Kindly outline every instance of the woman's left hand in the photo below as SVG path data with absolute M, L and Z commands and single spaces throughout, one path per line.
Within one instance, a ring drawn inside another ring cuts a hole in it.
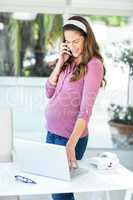
M 68 160 L 69 165 L 70 169 L 79 167 L 77 165 L 77 164 L 75 152 L 75 146 L 71 144 L 68 142 L 66 146 L 66 149 Z

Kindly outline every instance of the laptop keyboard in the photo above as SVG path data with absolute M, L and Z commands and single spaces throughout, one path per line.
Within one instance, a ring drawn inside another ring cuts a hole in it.
M 88 172 L 88 170 L 83 168 L 78 168 L 74 169 L 71 169 L 70 174 L 72 178 L 83 174 Z

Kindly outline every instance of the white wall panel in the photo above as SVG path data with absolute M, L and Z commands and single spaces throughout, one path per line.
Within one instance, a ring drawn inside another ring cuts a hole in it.
M 22 12 L 28 12 L 45 13 L 63 13 L 65 9 L 65 4 L 66 6 L 65 0 L 21 0 L 23 1 L 15 0 L 0 0 L 0 11 L 7 12 L 19 12 L 17 11 Z
M 25 0 L 21 1 L 17 0 L 0 0 L 0 11 L 9 12 L 13 12 L 17 11 L 28 12 L 47 13 L 62 13 L 64 14 L 66 10 L 66 6 L 69 2 L 69 10 L 67 6 L 67 11 L 71 14 L 81 14 L 108 15 L 133 15 L 133 1 L 131 0 L 98 0 L 100 1 L 94 0 L 45 0 Z
M 82 0 L 84 1 L 78 0 L 72 0 L 71 5 L 71 7 L 70 12 L 73 13 L 89 14 L 102 15 L 133 15 L 133 1 L 131 0 L 99 0 L 101 1 L 93 0 Z

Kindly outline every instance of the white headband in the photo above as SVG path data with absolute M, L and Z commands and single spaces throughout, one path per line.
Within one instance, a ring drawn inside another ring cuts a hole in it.
M 64 23 L 64 27 L 66 25 L 72 24 L 70 25 L 74 25 L 81 29 L 86 33 L 87 33 L 87 30 L 85 25 L 81 22 L 77 20 L 68 20 Z

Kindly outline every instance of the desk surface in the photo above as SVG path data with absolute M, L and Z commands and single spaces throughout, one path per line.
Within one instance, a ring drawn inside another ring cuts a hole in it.
M 63 181 L 49 178 L 40 176 L 33 175 L 21 172 L 17 169 L 14 163 L 0 163 L 0 196 L 24 195 L 43 194 L 70 192 L 84 192 L 103 191 L 118 190 L 122 190 L 133 189 L 133 182 L 132 184 L 133 177 L 133 173 L 128 170 L 122 166 L 120 165 L 118 169 L 117 170 L 109 171 L 108 172 L 104 171 L 99 172 L 99 171 L 90 167 L 87 173 L 72 179 L 72 181 L 68 182 Z M 18 182 L 14 179 L 14 175 L 16 175 L 16 173 L 27 177 L 32 179 L 38 183 L 36 184 L 30 184 L 19 182 Z

